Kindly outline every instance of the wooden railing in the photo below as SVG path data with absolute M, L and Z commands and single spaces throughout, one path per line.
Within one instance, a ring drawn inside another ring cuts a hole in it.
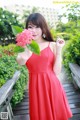
M 79 89 L 80 87 L 80 66 L 78 66 L 78 65 L 73 63 L 69 63 L 70 71 L 71 69 L 71 74 L 73 79 L 73 83 L 76 89 Z
M 5 119 L 6 116 L 7 120 L 14 120 L 14 118 L 12 110 L 10 103 L 10 101 L 15 91 L 14 91 L 13 87 L 18 79 L 19 79 L 20 75 L 20 71 L 16 71 L 12 78 L 13 79 L 8 80 L 0 89 L 0 118 L 1 116 L 0 120 L 3 119 Z

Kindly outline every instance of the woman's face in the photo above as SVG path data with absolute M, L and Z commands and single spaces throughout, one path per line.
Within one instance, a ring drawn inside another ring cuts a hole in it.
M 40 27 L 38 27 L 35 25 L 31 23 L 29 23 L 28 26 L 28 31 L 29 29 L 32 33 L 35 41 L 36 39 L 36 41 L 42 38 L 42 31 Z

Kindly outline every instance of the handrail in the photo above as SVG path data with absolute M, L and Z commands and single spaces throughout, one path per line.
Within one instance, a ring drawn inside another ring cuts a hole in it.
M 76 89 L 80 88 L 80 66 L 74 63 L 69 63 L 69 67 L 71 71 L 72 79 L 73 77 L 73 83 Z
M 0 105 L 3 103 L 8 96 L 9 93 L 18 79 L 19 79 L 20 73 L 20 71 L 16 71 L 12 78 L 13 79 L 8 80 L 0 89 Z
M 80 79 L 80 66 L 76 64 L 72 63 L 69 63 L 69 66 L 72 72 L 73 71 Z

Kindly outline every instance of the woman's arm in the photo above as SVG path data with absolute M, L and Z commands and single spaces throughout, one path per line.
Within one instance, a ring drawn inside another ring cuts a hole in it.
M 59 75 L 61 71 L 62 65 L 62 49 L 65 43 L 65 41 L 61 39 L 57 40 L 57 41 L 55 45 L 56 52 L 55 53 L 55 62 L 53 67 L 53 71 L 54 71 L 56 75 Z
M 61 71 L 62 65 L 62 61 L 61 50 L 60 53 L 56 53 L 55 62 L 53 67 L 53 71 L 54 71 L 56 75 L 60 75 L 59 74 Z
M 25 51 L 20 53 L 18 53 L 16 60 L 18 64 L 23 65 L 25 65 L 26 61 L 29 59 L 32 54 L 32 52 L 26 48 L 25 47 Z

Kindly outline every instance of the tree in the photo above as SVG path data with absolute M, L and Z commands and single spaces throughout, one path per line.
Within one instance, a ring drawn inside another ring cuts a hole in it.
M 77 24 L 77 20 L 79 20 L 80 18 L 80 4 L 76 4 L 78 3 L 74 4 L 70 4 L 66 5 L 66 10 L 67 8 L 66 12 L 67 11 L 65 14 L 64 12 L 62 16 L 66 17 L 68 20 L 69 21 L 75 21 Z
M 13 33 L 12 30 L 11 25 L 16 25 L 21 27 L 22 26 L 17 19 L 18 15 L 8 11 L 1 8 L 0 9 L 0 44 L 2 45 L 6 45 L 10 43 L 14 43 L 15 42 L 15 38 Z
M 70 5 L 66 5 L 67 12 L 63 13 L 63 15 L 60 15 L 60 18 L 65 17 L 68 19 L 68 22 L 65 24 L 61 22 L 61 19 L 60 21 L 57 26 L 57 27 L 56 31 L 60 33 L 67 33 L 64 35 L 68 35 L 66 36 L 62 37 L 67 39 L 66 40 L 72 39 L 71 38 L 71 37 L 76 35 L 76 32 L 77 34 L 80 30 L 80 4 L 68 4 Z
M 34 7 L 31 9 L 25 9 L 23 12 L 22 20 L 23 19 L 28 19 L 26 18 L 30 15 L 28 14 L 34 13 L 39 11 L 38 8 Z

